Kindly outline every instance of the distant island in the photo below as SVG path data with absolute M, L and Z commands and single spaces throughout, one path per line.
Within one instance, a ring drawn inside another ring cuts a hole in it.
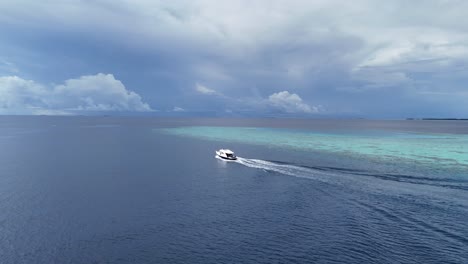
M 406 120 L 431 120 L 442 121 L 447 120 L 464 121 L 468 121 L 468 118 L 406 118 Z

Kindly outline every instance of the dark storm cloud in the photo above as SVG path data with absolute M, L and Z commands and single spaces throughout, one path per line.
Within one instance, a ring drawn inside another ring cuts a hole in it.
M 413 115 L 467 115 L 468 110 L 462 100 L 468 100 L 466 89 L 468 57 L 468 22 L 463 13 L 468 4 L 463 1 L 433 1 L 417 2 L 393 1 L 382 4 L 374 1 L 354 1 L 350 4 L 339 1 L 208 1 L 32 1 L 20 0 L 0 3 L 0 29 L 4 37 L 0 41 L 0 73 L 4 78 L 15 76 L 50 88 L 67 80 L 104 73 L 111 74 L 129 90 L 138 94 L 152 109 L 193 111 L 244 110 L 260 114 L 270 111 L 290 111 L 327 114 L 353 114 L 377 117 L 399 117 Z M 269 97 L 283 94 L 281 106 L 269 103 Z

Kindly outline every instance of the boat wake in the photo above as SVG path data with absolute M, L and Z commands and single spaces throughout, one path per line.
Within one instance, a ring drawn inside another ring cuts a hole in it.
M 404 175 L 396 175 L 380 172 L 373 172 L 339 168 L 302 166 L 294 164 L 256 159 L 250 159 L 238 157 L 237 160 L 229 161 L 249 167 L 296 177 L 311 179 L 329 183 L 332 182 L 335 184 L 348 184 L 352 182 L 359 182 L 360 185 L 368 184 L 368 181 L 363 179 L 373 178 L 377 180 L 390 181 L 400 183 L 431 186 L 445 188 L 457 189 L 461 190 L 468 191 L 468 181 L 464 179 L 435 178 Z
M 320 180 L 324 181 L 327 180 L 325 176 L 330 176 L 331 172 L 327 172 L 316 169 L 289 164 L 256 159 L 250 159 L 240 157 L 239 156 L 235 162 L 251 168 L 261 169 L 267 171 L 275 172 L 291 176 L 303 178 L 307 178 L 316 180 Z

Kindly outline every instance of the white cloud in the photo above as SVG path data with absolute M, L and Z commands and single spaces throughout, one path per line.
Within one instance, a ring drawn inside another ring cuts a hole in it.
M 180 107 L 174 107 L 172 111 L 175 112 L 185 112 L 185 109 L 184 109 Z
M 43 86 L 32 81 L 22 79 L 16 76 L 5 76 L 0 78 L 0 114 L 27 114 L 34 111 L 39 107 L 43 107 L 47 106 L 46 100 L 50 92 Z
M 54 95 L 60 99 L 54 102 L 55 105 L 74 110 L 109 111 L 150 111 L 151 109 L 148 104 L 142 102 L 142 98 L 135 92 L 127 90 L 121 81 L 115 79 L 112 74 L 100 74 L 95 75 L 83 76 L 77 79 L 72 79 L 65 81 L 65 84 L 54 87 Z
M 301 97 L 294 93 L 290 93 L 287 91 L 281 91 L 283 92 L 274 93 L 269 96 L 268 99 L 269 104 L 276 108 L 289 113 L 311 113 L 318 112 L 318 107 L 312 107 L 305 103 L 303 101 Z
M 205 86 L 198 83 L 195 86 L 195 90 L 200 93 L 204 94 L 213 95 L 218 93 L 215 90 L 208 88 Z
M 68 114 L 76 112 L 97 111 L 152 111 L 149 105 L 143 102 L 141 97 L 135 92 L 127 90 L 124 85 L 111 74 L 101 74 L 84 76 L 77 79 L 72 79 L 66 80 L 64 84 L 48 87 L 30 80 L 25 80 L 16 76 L 8 76 L 0 77 L 0 113 L 9 114 Z

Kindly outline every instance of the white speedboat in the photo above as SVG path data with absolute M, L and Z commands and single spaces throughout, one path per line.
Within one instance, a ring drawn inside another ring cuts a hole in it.
M 228 149 L 221 149 L 217 151 L 216 152 L 217 157 L 227 160 L 236 160 L 237 158 L 234 153 L 234 152 Z

